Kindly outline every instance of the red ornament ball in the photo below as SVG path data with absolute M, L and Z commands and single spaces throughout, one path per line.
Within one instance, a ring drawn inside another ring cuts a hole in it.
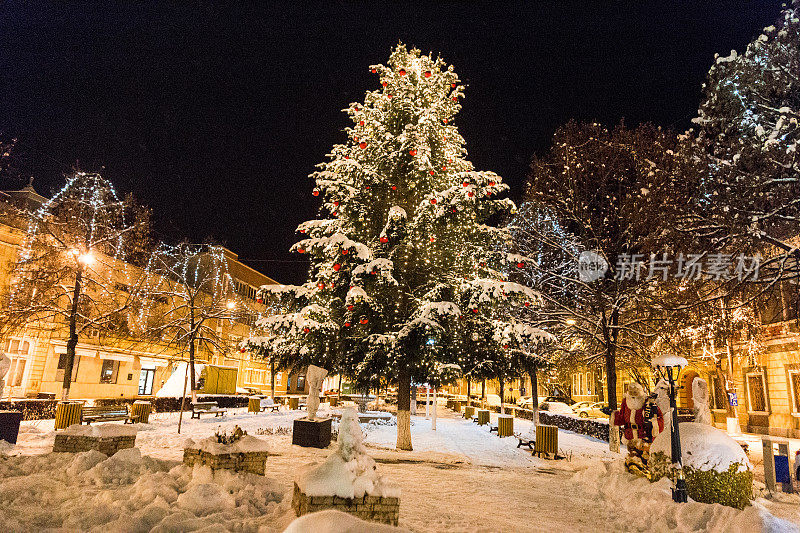
M 488 185 L 492 187 L 496 185 L 496 182 L 494 181 L 490 181 L 489 180 Z
M 310 331 L 311 330 L 307 327 L 304 327 L 303 330 L 304 333 L 309 333 Z
M 389 84 L 385 81 L 383 81 L 382 84 L 383 87 L 385 87 Z
M 315 196 L 319 196 L 320 192 L 321 191 L 317 188 L 316 188 L 312 190 L 312 195 Z
M 431 243 L 435 242 L 436 238 L 435 240 L 435 237 L 431 236 L 433 237 L 430 237 L 430 242 L 433 242 Z
M 388 238 L 385 236 L 381 236 L 380 238 L 380 242 L 385 244 L 386 243 L 388 242 Z
M 437 203 L 437 199 L 435 198 L 431 198 L 430 203 L 435 205 Z
M 362 149 L 365 149 L 367 147 L 367 143 L 362 141 L 363 142 L 359 143 L 359 147 Z
M 354 309 L 354 305 L 350 304 L 346 306 L 348 311 L 352 311 Z
M 505 344 L 507 345 L 504 345 L 504 349 L 509 349 L 509 345 Z
M 434 170 L 430 170 L 429 173 L 431 176 L 435 175 L 435 174 Z
M 469 197 L 473 197 L 474 196 L 474 192 L 473 191 L 469 191 L 468 194 Z
M 338 217 L 338 212 L 335 212 L 331 214 L 333 215 L 331 216 Z
M 520 268 L 520 269 L 525 267 L 525 263 L 523 262 L 518 262 L 516 266 L 518 267 L 516 268 Z
M 245 353 L 246 349 L 244 348 L 240 348 L 240 353 Z
M 363 318 L 361 319 L 360 320 L 360 324 L 366 324 L 368 323 L 368 319 L 367 318 Z
M 378 71 L 375 69 L 371 69 L 371 73 L 375 73 Z
M 364 126 L 365 122 L 362 120 L 360 120 L 359 123 L 360 126 Z
M 453 102 L 454 101 L 457 101 L 457 97 L 453 96 L 455 97 L 452 97 Z
M 455 213 L 457 212 L 457 209 L 456 208 L 452 208 L 452 212 Z
M 344 325 L 346 327 L 350 327 L 351 325 L 351 323 L 349 322 L 345 322 Z
M 412 149 L 408 151 L 411 156 L 416 156 L 417 154 L 417 150 L 413 149 Z
M 306 250 L 303 248 L 298 248 L 297 252 L 301 254 L 305 253 Z
M 468 181 L 464 181 L 462 184 L 463 187 L 468 187 L 470 185 Z
M 473 308 L 472 310 L 473 314 L 477 314 L 478 313 L 478 309 L 477 308 Z
M 444 118 L 446 119 L 443 119 L 443 123 L 446 124 L 448 123 L 448 119 Z
M 333 202 L 335 206 L 339 206 L 340 204 L 340 202 L 339 201 L 335 201 Z
M 399 71 L 399 75 L 401 76 L 405 76 L 406 74 L 406 73 L 405 69 L 400 69 Z
M 444 165 L 442 168 L 442 171 L 446 171 L 447 169 L 446 165 L 445 167 Z
M 324 283 L 320 283 L 317 285 L 320 290 L 323 290 L 325 287 Z
M 390 99 L 392 98 L 392 94 L 387 94 L 387 98 Z
M 341 253 L 343 254 L 341 255 L 346 255 L 350 252 L 349 251 L 348 249 L 342 249 Z
M 397 190 L 397 186 L 396 185 L 392 185 L 391 188 L 393 190 Z
M 259 304 L 263 303 L 263 299 L 261 298 L 259 298 L 256 300 Z
M 455 82 L 454 84 L 453 82 L 451 85 L 452 88 L 455 88 L 456 86 Z
M 425 70 L 424 77 L 429 78 L 433 75 L 432 74 L 431 71 L 426 71 Z
M 341 264 L 337 263 L 333 265 L 333 269 L 336 271 L 339 271 L 341 267 Z
M 524 303 L 525 307 L 529 307 L 530 306 L 530 302 L 525 301 L 527 302 Z

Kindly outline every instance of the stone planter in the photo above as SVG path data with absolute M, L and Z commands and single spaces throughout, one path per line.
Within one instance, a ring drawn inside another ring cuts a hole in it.
M 329 509 L 333 509 L 351 514 L 362 519 L 389 524 L 397 526 L 399 518 L 399 498 L 372 496 L 366 495 L 360 498 L 342 498 L 334 496 L 306 496 L 295 482 L 292 503 L 292 507 L 298 517 L 306 514 Z
M 307 447 L 326 448 L 330 444 L 332 431 L 332 418 L 317 420 L 297 419 L 293 421 L 292 444 Z
M 0 413 L 0 439 L 12 444 L 16 444 L 23 413 L 20 411 L 16 411 L 2 410 Z
M 267 451 L 255 451 L 214 454 L 197 448 L 190 448 L 184 448 L 183 463 L 189 466 L 193 466 L 197 464 L 208 466 L 213 470 L 224 469 L 240 472 L 247 472 L 261 476 L 265 475 L 265 466 L 268 455 Z
M 134 447 L 136 438 L 135 430 L 131 433 L 116 428 L 109 431 L 103 430 L 101 426 L 90 427 L 86 426 L 73 426 L 62 433 L 56 434 L 53 448 L 53 452 L 62 452 L 73 453 L 96 450 L 109 456 L 113 455 L 120 450 Z

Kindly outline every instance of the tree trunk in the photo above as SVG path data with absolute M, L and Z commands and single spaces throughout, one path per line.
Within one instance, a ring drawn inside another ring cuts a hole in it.
M 197 402 L 197 388 L 195 374 L 195 329 L 194 302 L 191 302 L 190 315 L 190 327 L 189 350 L 189 367 L 192 403 Z
M 538 377 L 537 372 L 535 364 L 529 371 L 531 382 L 531 397 L 532 417 L 532 421 L 535 426 L 538 422 Z
M 413 450 L 411 438 L 410 424 L 411 382 L 410 371 L 404 364 L 400 369 L 398 375 L 397 414 L 397 437 L 396 448 L 399 450 L 405 450 L 409 451 Z
M 66 357 L 62 387 L 62 393 L 61 397 L 62 401 L 67 401 L 69 397 L 77 343 L 78 343 L 77 326 L 77 318 L 79 298 L 81 294 L 82 272 L 82 268 L 79 267 L 76 274 L 69 320 L 69 337 L 66 347 Z
M 501 414 L 505 414 L 504 407 L 504 380 L 501 376 L 500 378 L 498 378 L 499 383 L 500 401 L 500 412 Z
M 467 401 L 466 405 L 471 405 L 471 399 L 470 395 L 471 391 L 471 380 L 469 379 L 467 379 Z
M 486 386 L 486 381 L 487 380 L 483 379 L 481 385 L 481 407 L 485 409 L 485 400 L 486 396 L 485 392 Z
M 605 343 L 605 362 L 607 378 L 607 386 L 608 406 L 611 411 L 617 410 L 617 402 L 616 387 L 617 383 L 616 364 L 616 328 L 618 316 L 616 308 L 606 320 L 605 310 L 603 313 L 603 332 Z
M 270 358 L 271 383 L 271 397 L 274 404 L 275 396 L 275 382 L 276 380 L 275 375 L 275 371 L 274 354 Z

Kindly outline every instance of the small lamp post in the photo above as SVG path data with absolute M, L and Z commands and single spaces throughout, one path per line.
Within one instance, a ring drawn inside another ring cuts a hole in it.
M 687 360 L 681 356 L 663 355 L 652 360 L 652 365 L 658 376 L 668 381 L 670 404 L 672 414 L 670 427 L 671 449 L 672 464 L 677 464 L 676 479 L 672 492 L 673 501 L 680 503 L 686 503 L 688 498 L 685 478 L 682 466 L 682 457 L 677 410 L 676 393 L 676 381 L 682 368 L 688 366 Z

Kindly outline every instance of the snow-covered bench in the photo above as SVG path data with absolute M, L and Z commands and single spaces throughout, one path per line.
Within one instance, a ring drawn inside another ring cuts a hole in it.
M 138 421 L 139 415 L 130 415 L 126 406 L 116 406 L 105 406 L 83 407 L 81 415 L 81 422 L 89 425 L 93 422 L 100 421 L 115 421 L 122 420 L 126 423 L 134 423 Z
M 533 435 L 529 434 L 524 435 L 520 434 L 514 434 L 518 441 L 517 449 L 523 446 L 527 446 L 532 452 L 535 444 L 535 437 Z M 533 436 L 534 438 L 529 438 Z
M 223 416 L 227 411 L 219 408 L 217 402 L 194 402 L 191 404 L 192 412 L 191 418 L 195 418 L 200 419 L 200 415 L 204 413 L 207 414 L 215 413 L 215 417 Z

